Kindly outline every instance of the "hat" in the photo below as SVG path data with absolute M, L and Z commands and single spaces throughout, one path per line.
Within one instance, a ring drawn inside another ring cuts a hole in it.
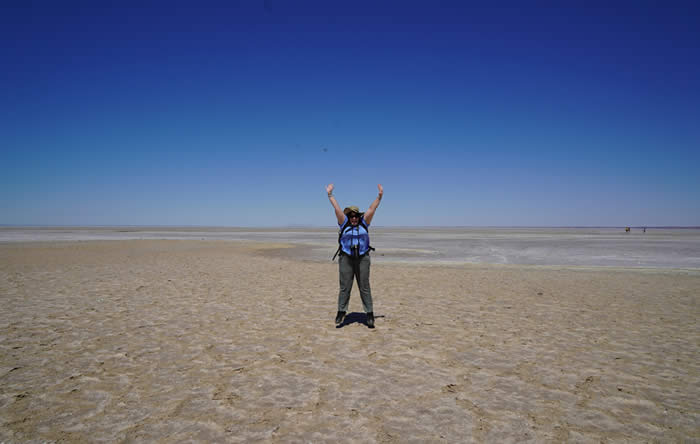
M 360 212 L 359 208 L 356 206 L 349 206 L 344 209 L 343 212 L 346 216 L 350 213 L 353 212 L 358 214 L 361 216 L 365 214 L 362 212 Z

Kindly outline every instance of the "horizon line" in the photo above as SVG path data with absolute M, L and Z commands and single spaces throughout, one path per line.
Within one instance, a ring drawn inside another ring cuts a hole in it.
M 239 229 L 243 228 L 248 229 L 279 229 L 302 228 L 334 228 L 329 225 L 323 225 L 301 224 L 268 226 L 254 225 L 189 225 L 185 224 L 181 225 L 155 224 L 118 224 L 114 225 L 94 224 L 79 225 L 71 224 L 0 224 L 0 228 L 196 228 Z M 628 227 L 632 229 L 700 229 L 700 225 L 414 225 L 373 225 L 374 228 L 624 228 Z

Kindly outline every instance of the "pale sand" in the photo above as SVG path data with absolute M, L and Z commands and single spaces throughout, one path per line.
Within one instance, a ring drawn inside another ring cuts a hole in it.
M 375 263 L 371 274 L 378 328 L 370 330 L 360 320 L 337 330 L 333 324 L 337 294 L 337 264 L 298 260 L 271 245 L 232 242 L 130 241 L 0 244 L 0 442 L 52 441 L 71 442 L 125 441 L 276 442 L 700 442 L 700 272 L 473 265 L 448 267 Z M 360 298 L 354 288 L 350 309 L 361 312 Z

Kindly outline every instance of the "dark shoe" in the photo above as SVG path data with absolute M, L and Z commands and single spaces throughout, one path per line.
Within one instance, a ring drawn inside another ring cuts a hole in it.
M 346 312 L 342 311 L 338 311 L 336 316 L 335 321 L 336 326 L 340 325 L 343 323 L 345 316 Z
M 373 312 L 368 312 L 367 315 L 367 324 L 368 328 L 375 328 L 374 321 L 374 316 Z

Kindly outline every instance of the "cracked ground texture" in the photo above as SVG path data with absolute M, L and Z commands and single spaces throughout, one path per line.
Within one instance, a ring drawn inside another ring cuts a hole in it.
M 700 275 L 697 271 L 612 269 L 477 265 L 449 266 L 374 264 L 371 277 L 377 329 L 364 326 L 359 295 L 354 288 L 347 322 L 339 329 L 334 324 L 338 280 L 336 264 L 294 259 L 293 248 L 282 245 L 235 242 L 136 240 L 10 244 L 0 244 L 0 442 L 354 442 L 373 443 L 450 442 L 700 442 Z

